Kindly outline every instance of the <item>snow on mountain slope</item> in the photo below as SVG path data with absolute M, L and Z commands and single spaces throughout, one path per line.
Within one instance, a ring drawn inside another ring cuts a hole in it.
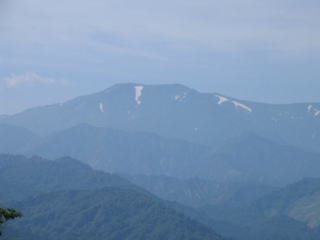
M 96 126 L 116 128 L 125 130 L 151 132 L 167 137 L 178 138 L 198 143 L 215 146 L 226 140 L 245 132 L 250 131 L 279 142 L 284 142 L 314 151 L 320 151 L 320 104 L 315 103 L 285 104 L 279 105 L 258 103 L 240 100 L 215 93 L 203 93 L 179 84 L 163 85 L 146 85 L 129 83 L 115 85 L 101 92 L 76 98 L 64 103 L 30 109 L 21 113 L 4 118 L 0 122 L 21 126 L 40 134 L 44 135 L 83 123 L 87 123 Z

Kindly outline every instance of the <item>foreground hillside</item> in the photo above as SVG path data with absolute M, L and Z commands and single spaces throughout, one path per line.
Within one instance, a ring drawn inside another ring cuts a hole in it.
M 9 202 L 22 199 L 43 193 L 46 193 L 54 191 L 70 189 L 94 189 L 108 186 L 127 187 L 134 187 L 132 184 L 116 175 L 114 175 L 94 170 L 88 166 L 80 162 L 70 158 L 64 158 L 53 161 L 49 161 L 38 157 L 28 158 L 23 156 L 9 155 L 0 155 L 0 190 L 1 188 L 0 202 Z
M 20 210 L 24 213 L 24 218 L 16 222 L 12 227 L 24 232 L 30 231 L 34 235 L 50 240 L 63 240 L 106 239 L 110 240 L 123 239 L 134 240 L 141 239 L 163 240 L 161 239 L 176 240 L 223 240 L 209 228 L 208 228 L 184 216 L 169 208 L 160 201 L 149 195 L 138 192 L 133 190 L 120 188 L 106 188 L 99 190 L 68 191 L 52 193 L 29 199 L 15 205 Z M 29 240 L 28 235 L 24 239 Z
M 76 239 L 82 240 L 94 235 L 93 239 L 118 239 L 120 232 L 127 235 L 129 239 L 153 239 L 187 239 L 184 234 L 193 237 L 189 239 L 221 239 L 214 232 L 240 240 L 281 240 L 285 239 L 296 240 L 318 240 L 320 228 L 319 213 L 319 179 L 307 179 L 278 190 L 273 191 L 271 187 L 252 184 L 227 183 L 223 184 L 207 180 L 195 179 L 185 180 L 165 177 L 139 176 L 128 178 L 163 198 L 198 207 L 197 209 L 174 203 L 167 203 L 162 201 L 118 176 L 97 171 L 75 160 L 68 158 L 51 161 L 39 158 L 26 158 L 22 156 L 0 155 L 0 186 L 2 190 L 0 202 L 9 207 L 14 207 L 24 212 L 24 218 L 16 222 L 5 226 L 4 233 L 8 239 L 27 239 L 34 240 L 43 238 L 51 240 Z M 47 237 L 42 236 L 47 233 Z
M 55 161 L 50 161 L 40 158 L 27 158 L 22 156 L 0 155 L 0 183 L 1 193 L 0 200 L 1 206 L 13 207 L 24 213 L 21 220 L 10 223 L 3 228 L 4 239 L 36 240 L 40 239 L 57 240 L 82 240 L 93 239 L 97 240 L 136 239 L 170 239 L 174 240 L 187 239 L 199 239 L 218 240 L 223 239 L 211 229 L 212 228 L 189 218 L 169 207 L 166 203 L 140 188 L 133 185 L 119 176 L 97 171 L 82 163 L 69 158 L 59 159 Z

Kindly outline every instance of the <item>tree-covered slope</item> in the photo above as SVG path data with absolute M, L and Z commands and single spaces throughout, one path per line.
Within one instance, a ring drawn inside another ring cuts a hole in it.
M 33 234 L 49 240 L 85 240 L 89 239 L 96 240 L 118 240 L 122 239 L 133 240 L 201 240 L 220 240 L 222 238 L 207 227 L 192 220 L 178 213 L 150 195 L 127 188 L 109 188 L 111 187 L 98 190 L 74 190 L 51 193 L 31 198 L 16 204 L 15 207 L 24 213 L 24 218 L 15 222 L 11 227 L 25 232 L 29 231 Z M 29 240 L 28 235 L 23 238 Z
M 275 190 L 277 188 L 270 186 L 261 184 L 254 182 L 220 182 L 198 178 L 181 179 L 167 176 L 156 176 L 136 175 L 134 176 L 124 176 L 133 183 L 147 190 L 160 198 L 180 203 L 187 206 L 198 207 L 208 205 L 218 205 L 227 202 L 231 204 L 240 206 L 248 205 L 259 198 Z
M 240 240 L 253 240 L 257 239 L 270 240 L 281 240 L 285 239 L 296 240 L 315 240 L 319 239 L 320 227 L 320 179 L 314 178 L 309 178 L 287 186 L 261 197 L 248 206 L 234 205 L 229 202 L 223 203 L 217 206 L 204 206 L 197 210 L 201 213 L 197 218 L 204 222 L 211 223 L 206 219 L 211 219 L 212 225 L 219 233 L 234 237 Z M 213 225 L 217 221 L 230 223 L 228 224 Z M 235 197 L 234 201 L 238 201 Z
M 3 153 L 20 153 L 29 149 L 36 145 L 40 142 L 40 137 L 39 137 L 30 131 L 21 127 L 14 126 L 6 124 L 0 124 L 0 154 Z
M 95 168 L 107 171 L 132 175 L 163 175 L 181 178 L 197 178 L 208 179 L 220 182 L 231 181 L 256 181 L 262 184 L 284 185 L 308 177 L 320 177 L 320 154 L 307 152 L 296 147 L 278 143 L 251 133 L 245 133 L 224 143 L 222 147 L 212 148 L 180 140 L 161 137 L 155 134 L 131 132 L 92 126 L 83 124 L 59 132 L 43 139 L 41 143 L 27 152 L 31 154 L 35 154 L 53 159 L 65 156 L 70 156 L 80 160 Z
M 206 165 L 203 169 L 208 171 L 207 176 L 211 172 L 213 177 L 224 178 L 254 180 L 263 183 L 283 186 L 303 179 L 307 177 L 320 177 L 320 154 L 306 151 L 296 147 L 285 144 L 281 144 L 255 134 L 248 132 L 227 141 L 216 151 L 207 158 Z
M 252 208 L 256 212 L 261 212 L 264 216 L 269 217 L 284 215 L 301 222 L 303 222 L 313 229 L 320 226 L 320 178 L 309 178 L 290 185 L 284 188 L 274 192 L 256 201 Z
M 201 157 L 205 151 L 209 151 L 206 147 L 180 140 L 164 138 L 154 134 L 130 132 L 106 128 L 96 127 L 85 124 L 82 124 L 71 128 L 64 130 L 45 138 L 41 144 L 29 151 L 29 154 L 35 154 L 50 158 L 58 158 L 64 156 L 70 156 L 80 160 L 88 164 L 97 169 L 113 172 L 135 174 L 161 174 L 177 176 L 187 176 L 196 174 L 191 171 L 201 165 Z
M 0 155 L 0 190 L 1 188 L 0 202 L 6 202 L 21 199 L 42 193 L 66 189 L 88 189 L 99 188 L 107 186 L 132 186 L 132 184 L 118 176 L 91 169 L 90 167 L 80 162 L 70 158 L 64 158 L 53 161 L 49 161 L 38 157 L 28 158 L 23 156 L 9 155 Z

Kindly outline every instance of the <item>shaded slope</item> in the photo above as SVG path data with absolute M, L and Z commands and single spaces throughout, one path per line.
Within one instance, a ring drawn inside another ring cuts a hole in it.
M 22 156 L 6 155 L 0 155 L 0 190 L 1 188 L 0 202 L 6 202 L 21 199 L 42 193 L 66 189 L 93 189 L 108 186 L 132 186 L 132 184 L 116 175 L 113 175 L 91 169 L 90 167 L 76 160 L 68 158 L 61 159 L 54 161 L 50 161 L 39 158 L 27 158 Z
M 212 174 L 212 177 L 237 179 L 244 179 L 257 181 L 263 183 L 278 185 L 283 185 L 297 181 L 307 177 L 320 177 L 320 154 L 307 152 L 296 147 L 277 143 L 251 133 L 245 133 L 236 138 L 229 140 L 219 149 L 207 157 L 206 163 L 207 175 Z
M 126 132 L 119 130 L 94 127 L 86 124 L 82 124 L 55 134 L 45 139 L 42 144 L 32 150 L 31 153 L 50 158 L 56 158 L 64 156 L 70 156 L 80 160 L 90 165 L 95 168 L 104 170 L 110 172 L 137 174 L 161 174 L 177 176 L 186 176 L 193 174 L 190 170 L 195 168 L 200 165 L 201 155 L 209 149 L 200 145 L 190 143 L 185 141 L 165 138 L 153 134 L 143 133 Z
M 219 182 L 197 178 L 185 179 L 180 179 L 172 177 L 162 176 L 153 176 L 137 175 L 135 176 L 126 176 L 126 178 L 135 184 L 147 190 L 160 198 L 180 203 L 187 206 L 198 207 L 206 205 L 218 205 L 222 203 L 229 202 L 234 205 L 243 206 L 248 205 L 259 198 L 273 191 L 275 188 L 270 186 L 259 184 L 252 182 Z
M 103 188 L 105 189 L 86 191 L 68 191 L 52 193 L 27 200 L 17 204 L 17 208 L 25 213 L 25 218 L 15 222 L 14 227 L 23 231 L 31 230 L 32 233 L 42 236 L 49 240 L 61 240 L 65 239 L 72 240 L 93 239 L 98 240 L 106 239 L 110 240 L 121 239 L 145 239 L 160 240 L 164 239 L 173 240 L 198 240 L 220 240 L 222 238 L 206 227 L 182 215 L 167 207 L 159 201 L 148 195 L 128 189 L 110 188 Z
M 66 156 L 77 158 L 95 168 L 107 171 L 132 175 L 163 175 L 181 178 L 200 178 L 223 182 L 233 181 L 248 182 L 252 181 L 268 185 L 283 185 L 294 182 L 306 177 L 320 177 L 320 154 L 307 152 L 296 147 L 278 143 L 251 133 L 245 133 L 228 141 L 220 148 L 214 150 L 204 146 L 176 139 L 164 138 L 154 134 L 130 132 L 105 128 L 95 127 L 83 124 L 57 133 L 45 138 L 41 144 L 29 151 L 29 154 L 35 154 L 50 158 L 55 158 Z
M 19 153 L 25 151 L 40 142 L 40 138 L 28 130 L 21 127 L 14 126 L 6 124 L 0 124 L 0 153 Z
M 305 223 L 309 225 L 309 227 L 315 228 L 320 226 L 320 178 L 309 178 L 288 186 L 264 197 L 255 203 L 252 207 L 253 211 L 262 213 L 264 216 L 269 217 L 281 215 L 284 215 Z

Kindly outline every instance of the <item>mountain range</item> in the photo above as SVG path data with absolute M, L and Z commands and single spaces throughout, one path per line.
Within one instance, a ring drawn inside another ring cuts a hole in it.
M 300 180 L 306 177 L 320 177 L 320 154 L 309 152 L 294 146 L 284 145 L 251 133 L 245 133 L 227 141 L 219 147 L 215 148 L 178 139 L 172 139 L 160 136 L 153 133 L 136 132 L 107 128 L 91 126 L 87 124 L 83 124 L 45 136 L 39 137 L 23 128 L 0 124 L 0 143 L 2 152 L 28 155 L 30 156 L 37 155 L 45 158 L 54 159 L 68 156 L 78 159 L 96 169 L 114 173 L 119 173 L 127 175 L 142 175 L 167 176 L 177 178 L 200 178 L 220 182 L 233 181 L 240 181 L 244 182 L 253 181 L 269 185 L 280 186 Z
M 319 152 L 320 140 L 320 103 L 279 104 L 266 104 L 240 100 L 215 93 L 203 93 L 182 85 L 148 85 L 129 83 L 115 85 L 101 92 L 81 97 L 62 103 L 34 108 L 0 119 L 1 122 L 23 127 L 41 135 L 45 135 L 85 123 L 95 126 L 113 128 L 125 130 L 155 133 L 164 137 L 183 139 L 192 142 L 209 146 L 218 146 L 225 141 L 249 131 L 266 138 L 285 144 L 297 146 L 306 150 Z
M 0 155 L 0 168 L 1 176 L 0 183 L 1 193 L 0 202 L 2 206 L 14 207 L 23 213 L 23 218 L 6 226 L 4 230 L 5 239 L 17 239 L 34 240 L 38 239 L 59 240 L 67 239 L 74 240 L 81 240 L 90 239 L 97 240 L 108 239 L 112 240 L 123 239 L 163 239 L 178 240 L 182 239 L 207 240 L 224 240 L 221 236 L 215 233 L 212 228 L 198 222 L 171 208 L 163 201 L 119 176 L 93 170 L 88 166 L 74 159 L 61 159 L 54 161 L 49 161 L 41 158 L 27 158 L 22 156 L 6 155 Z
M 24 217 L 5 226 L 5 239 L 92 240 L 111 239 L 170 239 L 174 240 L 189 239 L 203 239 L 222 240 L 226 236 L 238 240 L 317 240 L 320 233 L 320 184 L 320 103 L 268 104 L 241 100 L 215 93 L 203 93 L 182 85 L 149 85 L 129 83 L 116 85 L 97 93 L 76 98 L 67 102 L 29 109 L 17 114 L 0 116 L 0 206 L 13 207 L 23 212 Z
M 203 206 L 198 209 L 201 213 L 198 218 L 202 218 L 204 222 L 211 223 L 204 216 L 212 220 L 216 230 L 223 234 L 228 234 L 236 239 L 243 240 L 252 240 L 259 239 L 266 240 L 285 239 L 298 240 L 302 239 L 315 240 L 319 239 L 320 229 L 320 211 L 320 200 L 319 196 L 320 190 L 320 178 L 307 178 L 279 189 L 270 192 L 253 201 L 248 205 L 234 205 L 234 201 L 228 200 L 220 204 Z M 218 225 L 216 221 L 228 222 L 228 225 Z
M 236 240 L 280 240 L 284 239 L 299 240 L 303 239 L 317 240 L 320 232 L 319 209 L 320 178 L 306 179 L 279 189 L 265 189 L 264 193 L 257 193 L 257 189 L 262 190 L 259 186 L 250 185 L 233 187 L 221 185 L 214 195 L 209 194 L 208 199 L 215 198 L 214 206 L 208 201 L 201 206 L 194 208 L 176 203 L 164 201 L 143 189 L 118 176 L 94 170 L 79 161 L 70 158 L 51 161 L 41 158 L 27 158 L 22 156 L 0 155 L 1 182 L 1 205 L 14 207 L 24 213 L 24 217 L 5 226 L 4 231 L 4 239 L 18 239 L 35 240 L 41 238 L 56 240 L 69 239 L 114 239 L 203 239 L 222 240 L 219 234 L 231 237 Z M 195 199 L 201 189 L 205 191 L 206 186 L 215 186 L 213 182 L 195 181 L 189 180 L 185 187 L 177 187 L 180 191 L 184 188 L 190 189 L 189 194 Z M 192 189 L 192 181 L 203 187 L 196 187 Z M 150 185 L 152 185 L 151 177 L 148 176 Z M 243 199 L 244 195 L 251 197 Z M 170 182 L 178 182 L 171 179 Z

